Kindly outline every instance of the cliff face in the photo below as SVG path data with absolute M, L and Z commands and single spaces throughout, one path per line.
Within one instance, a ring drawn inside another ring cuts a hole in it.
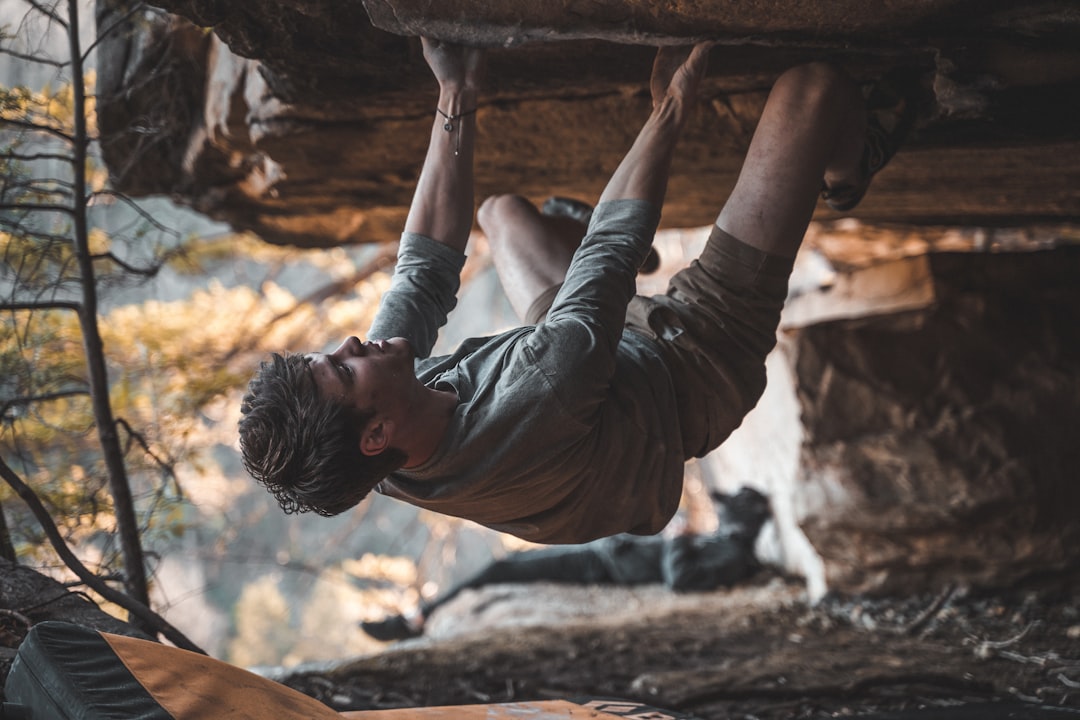
M 424 34 L 490 46 L 489 86 L 479 109 L 478 193 L 513 191 L 538 198 L 556 192 L 594 199 L 648 112 L 647 81 L 654 44 L 687 42 L 704 37 L 718 39 L 700 109 L 677 158 L 664 222 L 671 227 L 710 223 L 732 184 L 767 90 L 780 71 L 798 62 L 825 58 L 841 63 L 862 81 L 900 65 L 920 72 L 929 98 L 918 131 L 857 212 L 862 220 L 1000 225 L 1080 217 L 1080 124 L 1080 13 L 1071 1 L 969 4 L 955 0 L 910 0 L 886 3 L 769 1 L 673 3 L 580 2 L 541 3 L 457 1 L 433 4 L 407 1 L 159 0 L 172 15 L 156 12 L 127 16 L 114 0 L 100 1 L 99 27 L 121 20 L 128 31 L 113 34 L 102 44 L 99 114 L 113 182 L 133 195 L 163 193 L 272 242 L 318 245 L 394 240 L 411 196 L 434 110 L 435 89 L 414 36 Z

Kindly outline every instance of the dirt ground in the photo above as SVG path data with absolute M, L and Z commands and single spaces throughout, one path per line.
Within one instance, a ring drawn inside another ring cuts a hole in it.
M 599 696 L 634 700 L 706 720 L 736 718 L 767 720 L 834 717 L 991 701 L 1013 701 L 1080 709 L 1080 608 L 1075 591 L 1032 589 L 982 595 L 959 588 L 908 598 L 861 599 L 828 598 L 810 607 L 799 583 L 768 575 L 734 590 L 678 596 L 659 588 L 626 589 L 584 588 L 550 585 L 504 586 L 468 593 L 440 610 L 430 623 L 427 637 L 392 645 L 380 654 L 332 665 L 299 669 L 278 679 L 341 710 L 486 703 Z

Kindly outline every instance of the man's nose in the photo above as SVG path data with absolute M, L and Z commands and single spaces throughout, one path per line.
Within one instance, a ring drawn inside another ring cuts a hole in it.
M 354 336 L 349 336 L 342 343 L 331 355 L 337 358 L 359 355 L 363 355 L 363 344 Z

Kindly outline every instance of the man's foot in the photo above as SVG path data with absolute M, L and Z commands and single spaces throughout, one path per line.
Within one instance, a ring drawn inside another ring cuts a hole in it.
M 918 77 L 911 70 L 901 69 L 883 77 L 874 85 L 867 100 L 867 123 L 863 156 L 860 163 L 858 180 L 831 186 L 824 183 L 821 195 L 830 208 L 838 212 L 846 212 L 855 208 L 863 198 L 874 176 L 885 167 L 905 140 L 915 123 L 917 112 L 916 102 Z
M 380 621 L 360 621 L 360 627 L 373 639 L 386 642 L 420 637 L 423 633 L 423 627 L 415 625 L 402 615 L 395 615 Z
M 585 202 L 570 198 L 559 196 L 552 196 L 545 201 L 541 209 L 541 214 L 551 217 L 568 217 L 588 227 L 593 211 L 593 207 Z M 654 247 L 650 247 L 650 251 L 637 272 L 644 275 L 653 273 L 659 268 L 660 258 Z
M 551 217 L 567 217 L 587 226 L 591 220 L 593 207 L 587 203 L 571 198 L 559 196 L 552 196 L 547 199 L 541 208 L 541 214 Z

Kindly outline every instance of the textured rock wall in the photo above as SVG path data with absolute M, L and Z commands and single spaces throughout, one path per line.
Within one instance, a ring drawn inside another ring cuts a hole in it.
M 760 403 L 728 441 L 704 461 L 712 478 L 729 489 L 747 483 L 770 494 L 777 523 L 760 549 L 770 559 L 807 578 L 811 596 L 819 597 L 827 591 L 894 593 L 931 590 L 950 584 L 1003 588 L 1022 580 L 1073 577 L 1080 571 L 1080 482 L 1076 436 L 1080 415 L 1080 248 L 1074 246 L 1041 251 L 1010 253 L 951 252 L 879 261 L 867 268 L 884 292 L 874 300 L 863 295 L 856 314 L 807 324 L 801 298 L 788 303 L 781 342 L 769 361 L 769 385 Z M 834 295 L 859 284 L 843 280 L 866 270 L 842 270 L 815 305 L 830 312 L 853 307 L 853 299 Z M 894 290 L 927 287 L 916 295 Z M 912 261 L 926 273 L 911 273 Z
M 817 3 L 771 0 L 748 3 L 492 2 L 419 3 L 402 0 L 331 2 L 324 0 L 158 0 L 175 15 L 144 13 L 129 18 L 103 42 L 99 107 L 108 165 L 118 188 L 136 195 L 162 193 L 272 242 L 317 245 L 395 240 L 412 193 L 434 111 L 435 89 L 413 36 L 420 33 L 490 45 L 488 92 L 480 99 L 477 168 L 478 194 L 513 191 L 540 199 L 554 191 L 594 200 L 648 112 L 647 81 L 654 43 L 684 42 L 703 37 L 718 38 L 699 113 L 685 135 L 675 164 L 664 224 L 682 227 L 710 223 L 733 184 L 767 89 L 783 68 L 812 59 L 833 59 L 863 81 L 899 65 L 920 70 L 927 92 L 920 128 L 857 212 L 862 219 L 897 222 L 961 222 L 993 225 L 1080 217 L 1080 130 L 1075 122 L 1080 106 L 1080 19 L 1071 1 L 980 4 L 977 13 L 957 0 L 909 0 L 879 4 L 840 0 Z M 99 27 L 111 27 L 127 10 L 118 0 L 99 0 Z
M 800 330 L 796 368 L 805 430 L 801 469 L 804 500 L 799 523 L 825 561 L 827 586 L 850 591 L 887 590 L 950 582 L 1003 585 L 1033 575 L 1080 567 L 1080 528 L 1075 511 L 1080 505 L 1080 446 L 1075 442 L 1080 413 L 1080 251 L 1072 249 L 1026 254 L 944 254 L 929 256 L 937 301 L 927 310 L 870 320 L 827 323 Z

